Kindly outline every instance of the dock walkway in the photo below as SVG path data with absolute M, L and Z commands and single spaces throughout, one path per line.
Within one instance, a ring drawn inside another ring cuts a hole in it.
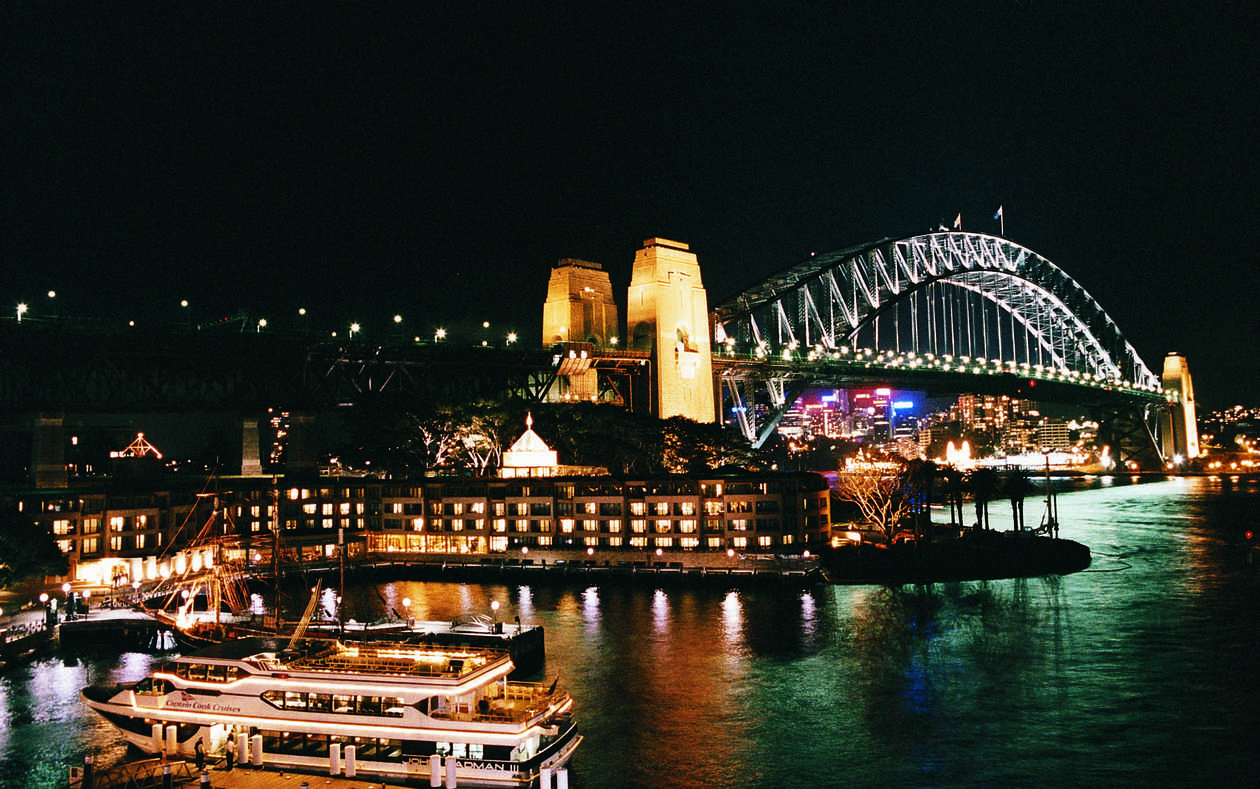
M 210 765 L 202 772 L 197 771 L 192 763 L 180 760 L 165 762 L 155 758 L 122 763 L 95 771 L 91 778 L 91 789 L 136 789 L 143 788 L 162 789 L 167 773 L 172 789 L 270 789 L 277 787 L 299 789 L 305 784 L 308 789 L 402 789 L 407 785 L 386 783 L 379 780 L 337 777 L 257 769 L 247 765 L 228 771 L 222 762 Z M 81 772 L 76 771 L 67 784 L 68 789 L 86 789 Z

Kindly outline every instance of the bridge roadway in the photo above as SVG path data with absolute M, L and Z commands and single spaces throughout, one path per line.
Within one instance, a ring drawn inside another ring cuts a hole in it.
M 439 399 L 456 396 L 490 399 L 508 394 L 536 400 L 556 376 L 557 354 L 550 349 L 466 346 L 443 343 L 382 345 L 360 342 L 324 342 L 293 335 L 179 331 L 121 331 L 68 323 L 0 323 L 0 408 L 11 414 L 43 412 L 137 413 L 208 410 L 264 411 L 268 408 L 311 411 L 385 394 L 416 395 Z
M 649 403 L 651 355 L 644 351 L 598 350 L 583 344 L 544 348 L 462 346 L 448 343 L 380 345 L 360 342 L 312 342 L 290 335 L 189 332 L 102 332 L 94 328 L 26 323 L 0 325 L 0 408 L 12 415 L 46 412 L 121 413 L 216 411 L 315 410 L 382 397 L 444 400 L 449 397 L 542 399 L 557 377 L 576 365 L 600 371 L 603 396 L 636 409 Z M 755 374 L 805 385 L 886 386 L 938 393 L 973 392 L 999 394 L 1087 405 L 1128 405 L 1163 401 L 1159 391 L 1039 369 L 983 365 L 967 360 L 927 362 L 925 357 L 855 352 L 823 359 L 734 356 L 718 351 L 712 358 L 718 378 Z

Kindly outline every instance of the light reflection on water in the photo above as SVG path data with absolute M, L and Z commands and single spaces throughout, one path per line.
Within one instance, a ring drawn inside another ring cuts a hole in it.
M 1064 536 L 1092 546 L 1092 569 L 1062 578 L 947 584 L 926 588 L 712 589 L 434 584 L 399 582 L 346 590 L 347 611 L 365 621 L 408 598 L 418 619 L 443 619 L 500 602 L 500 618 L 546 625 L 548 662 L 539 679 L 559 678 L 576 696 L 585 741 L 571 767 L 574 787 L 983 786 L 1157 786 L 1195 784 L 1254 785 L 1251 742 L 1260 720 L 1255 627 L 1260 607 L 1256 569 L 1246 565 L 1242 531 L 1256 528 L 1260 489 L 1254 484 L 1188 479 L 1137 485 L 1118 477 L 1058 500 Z M 86 749 L 113 756 L 118 739 L 78 706 L 78 687 L 103 676 L 130 680 L 146 674 L 151 657 L 127 655 L 68 666 L 50 660 L 0 675 L 0 786 L 37 786 L 50 761 L 77 762 Z M 994 526 L 1007 528 L 1010 508 L 992 504 Z M 49 736 L 69 747 L 41 744 Z

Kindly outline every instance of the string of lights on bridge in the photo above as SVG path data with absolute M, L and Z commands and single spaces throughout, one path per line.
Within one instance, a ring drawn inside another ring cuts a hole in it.
M 776 348 L 762 340 L 749 354 L 736 352 L 734 339 L 727 339 L 722 355 L 728 358 L 750 361 L 778 361 L 795 364 L 803 362 L 823 366 L 840 365 L 853 368 L 967 373 L 977 375 L 1010 375 L 1050 382 L 1060 382 L 1109 390 L 1162 393 L 1160 386 L 1138 384 L 1102 374 L 1060 369 L 1038 363 L 1021 362 L 944 354 L 906 352 L 865 348 L 855 349 L 845 346 L 830 351 L 820 343 L 804 350 L 797 340 Z

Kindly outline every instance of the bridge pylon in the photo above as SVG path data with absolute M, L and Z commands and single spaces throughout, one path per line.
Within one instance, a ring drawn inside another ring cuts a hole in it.
M 628 297 L 627 315 L 628 347 L 632 350 L 652 352 L 655 374 L 655 401 L 652 411 L 661 418 L 681 416 L 703 423 L 712 423 L 716 420 L 715 393 L 712 370 L 710 322 L 707 300 L 696 256 L 685 243 L 651 237 L 636 254 Z
M 1199 456 L 1196 409 L 1192 383 L 1185 358 L 1177 353 L 1169 353 L 1164 360 L 1162 382 L 1168 405 L 1161 420 L 1161 445 L 1166 461 L 1176 464 L 1183 463 Z

